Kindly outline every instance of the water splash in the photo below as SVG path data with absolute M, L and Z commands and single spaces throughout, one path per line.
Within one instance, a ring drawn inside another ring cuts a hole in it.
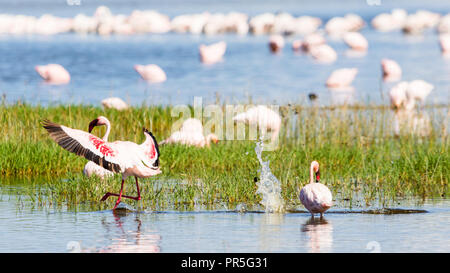
M 269 165 L 270 161 L 262 161 L 263 141 L 261 140 L 256 143 L 255 152 L 260 163 L 261 167 L 259 170 L 260 178 L 258 182 L 256 183 L 258 187 L 256 193 L 262 195 L 262 201 L 260 202 L 265 208 L 266 212 L 274 213 L 278 212 L 282 214 L 285 210 L 284 202 L 281 195 L 281 184 L 275 176 L 271 172 Z
M 121 202 L 116 208 L 116 212 L 136 212 L 137 210 L 131 206 L 123 202 Z

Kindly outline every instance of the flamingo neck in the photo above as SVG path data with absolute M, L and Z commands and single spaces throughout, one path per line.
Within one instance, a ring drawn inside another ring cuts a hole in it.
M 212 136 L 210 133 L 208 136 L 207 134 L 205 141 L 207 143 L 205 143 L 207 147 L 209 147 L 212 140 Z
M 315 183 L 315 174 L 314 167 L 315 166 L 311 165 L 310 170 L 310 183 Z
M 106 120 L 106 125 L 105 123 L 106 129 L 106 131 L 102 139 L 105 141 L 107 141 L 110 133 L 110 124 L 109 120 Z

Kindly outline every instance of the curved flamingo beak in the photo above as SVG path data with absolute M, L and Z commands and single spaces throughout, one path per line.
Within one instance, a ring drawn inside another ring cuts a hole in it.
M 91 133 L 91 132 L 95 126 L 97 126 L 99 120 L 98 119 L 94 119 L 94 120 L 90 122 L 89 127 L 89 128 L 88 132 Z
M 320 171 L 319 169 L 316 173 L 316 183 L 319 182 L 320 178 Z

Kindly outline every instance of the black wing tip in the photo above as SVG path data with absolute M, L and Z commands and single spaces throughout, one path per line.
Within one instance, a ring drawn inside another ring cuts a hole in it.
M 144 133 L 146 133 L 150 135 L 154 142 L 155 143 L 155 147 L 157 152 L 157 158 L 154 164 L 155 167 L 159 166 L 159 158 L 160 156 L 159 145 L 154 135 L 144 127 L 143 128 Z
M 153 136 L 152 132 L 151 132 L 144 127 L 143 128 L 143 132 L 150 134 L 152 136 Z
M 40 122 L 48 132 L 53 140 L 64 149 L 68 151 L 84 157 L 102 167 L 115 173 L 121 173 L 121 168 L 119 164 L 113 163 L 107 160 L 105 156 L 101 157 L 90 150 L 81 145 L 77 140 L 73 138 L 65 132 L 61 127 L 61 125 L 57 124 L 45 119 Z
M 49 125 L 54 123 L 47 119 L 42 119 L 42 121 L 41 119 L 39 123 L 42 124 L 40 125 L 44 127 Z
M 152 132 L 148 131 L 144 126 L 143 128 L 143 132 L 148 134 L 152 137 L 156 144 L 158 144 L 155 137 Z
M 44 128 L 48 129 L 50 127 L 60 127 L 60 125 L 51 121 L 47 119 L 42 119 L 40 122 L 40 123 Z

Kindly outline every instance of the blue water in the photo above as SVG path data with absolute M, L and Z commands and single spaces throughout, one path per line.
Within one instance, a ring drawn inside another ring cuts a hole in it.
M 450 3 L 430 2 L 425 6 L 417 1 L 392 4 L 382 2 L 381 6 L 368 6 L 365 1 L 350 1 L 345 5 L 325 8 L 313 1 L 283 1 L 283 5 L 273 2 L 249 1 L 239 5 L 234 1 L 202 1 L 190 1 L 180 8 L 179 1 L 168 1 L 164 4 L 154 1 L 132 1 L 126 5 L 118 1 L 107 1 L 113 13 L 129 14 L 133 9 L 154 9 L 171 16 L 208 10 L 214 12 L 240 11 L 252 15 L 264 12 L 286 11 L 296 16 L 307 14 L 319 16 L 326 22 L 328 18 L 354 12 L 363 16 L 368 25 L 360 32 L 367 37 L 370 45 L 367 54 L 361 57 L 348 57 L 348 48 L 342 41 L 326 39 L 338 54 L 338 60 L 332 64 L 319 64 L 309 56 L 291 52 L 290 43 L 295 37 L 288 37 L 286 46 L 281 54 L 275 56 L 269 52 L 267 44 L 268 36 L 240 36 L 232 34 L 210 36 L 175 33 L 101 37 L 96 35 L 80 35 L 70 33 L 52 36 L 33 35 L 29 36 L 18 36 L 6 35 L 0 36 L 0 93 L 6 96 L 6 102 L 24 101 L 29 103 L 46 105 L 64 103 L 87 104 L 98 105 L 102 99 L 112 96 L 120 97 L 132 105 L 151 104 L 192 104 L 194 95 L 202 97 L 204 103 L 213 103 L 218 93 L 223 103 L 247 103 L 251 97 L 253 102 L 282 104 L 291 103 L 308 104 L 307 95 L 311 92 L 317 93 L 322 104 L 338 103 L 344 101 L 378 104 L 388 104 L 387 93 L 392 84 L 384 84 L 381 80 L 380 60 L 385 57 L 396 59 L 403 69 L 403 80 L 423 79 L 435 85 L 433 92 L 427 99 L 427 103 L 448 103 L 450 99 L 450 60 L 441 56 L 437 35 L 433 29 L 420 36 L 405 36 L 402 32 L 378 33 L 371 28 L 370 21 L 376 14 L 400 6 L 412 12 L 420 8 L 438 11 L 442 14 L 450 12 Z M 71 6 L 50 1 L 40 1 L 38 6 L 32 1 L 18 1 L 13 3 L 1 0 L 2 13 L 39 15 L 49 13 L 60 16 L 73 16 L 81 12 L 91 15 L 102 1 L 81 2 L 81 6 Z M 360 70 L 353 84 L 355 91 L 346 93 L 330 92 L 325 86 L 325 81 L 333 70 L 341 67 L 355 67 Z M 54 86 L 45 84 L 35 71 L 33 66 L 48 63 L 60 63 L 71 73 L 72 79 L 68 85 Z M 204 65 L 199 62 L 198 47 L 201 43 L 211 43 L 225 40 L 228 45 L 224 61 L 214 65 Z M 149 84 L 142 80 L 134 70 L 132 65 L 154 63 L 164 69 L 169 80 L 160 84 Z M 323 1 L 331 6 L 333 2 Z
M 443 199 L 425 202 L 419 209 L 425 209 L 427 213 L 380 215 L 353 213 L 346 213 L 342 210 L 332 208 L 321 220 L 317 217 L 312 221 L 309 213 L 289 213 L 285 214 L 259 213 L 240 213 L 227 211 L 161 212 L 142 212 L 114 213 L 110 210 L 85 212 L 74 212 L 35 208 L 26 201 L 16 204 L 16 196 L 0 195 L 0 252 L 183 252 L 358 252 L 362 253 L 375 252 L 450 252 L 449 222 L 450 218 L 449 199 Z

